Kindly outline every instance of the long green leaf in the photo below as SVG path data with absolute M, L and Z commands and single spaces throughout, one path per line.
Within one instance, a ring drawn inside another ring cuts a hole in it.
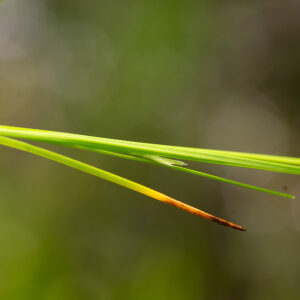
M 245 231 L 245 228 L 239 225 L 235 224 L 214 216 L 210 214 L 191 206 L 177 200 L 159 192 L 145 186 L 132 181 L 125 178 L 103 170 L 79 161 L 57 153 L 52 151 L 47 150 L 24 142 L 19 141 L 6 137 L 0 136 L 0 144 L 9 147 L 28 152 L 54 161 L 90 174 L 125 187 L 132 190 L 150 197 L 162 202 L 172 205 L 188 212 L 202 217 L 213 221 L 222 225 L 238 230 Z
M 266 193 L 293 199 L 295 198 L 294 196 L 289 194 L 276 191 L 248 184 L 237 181 L 232 180 L 206 173 L 179 166 L 176 165 L 160 163 L 159 160 L 150 160 L 146 158 L 116 153 L 92 148 L 84 147 L 81 146 L 76 148 L 87 150 L 94 151 L 98 153 L 117 157 L 136 161 L 140 162 L 153 164 L 166 167 L 171 169 L 188 173 L 204 177 L 218 181 L 222 182 L 227 183 L 241 187 L 250 189 Z
M 74 134 L 32 129 L 4 126 L 0 126 L 0 135 L 17 138 L 29 139 L 30 140 L 64 145 L 68 146 L 75 145 L 80 145 L 124 154 L 135 155 L 155 155 L 172 159 L 192 160 L 202 162 L 226 165 L 251 168 L 300 175 L 300 163 L 298 158 L 289 158 L 274 156 L 275 157 L 268 156 L 269 159 L 262 159 L 263 155 L 252 154 L 251 157 L 247 154 L 242 156 L 238 153 L 222 151 L 183 147 L 172 146 L 133 142 L 127 141 L 103 138 Z M 291 161 L 297 162 L 290 165 Z

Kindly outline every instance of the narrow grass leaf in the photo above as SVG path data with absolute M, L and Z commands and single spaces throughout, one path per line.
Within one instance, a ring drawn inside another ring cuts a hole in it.
M 94 151 L 98 153 L 117 157 L 136 161 L 140 162 L 153 164 L 166 167 L 171 169 L 188 173 L 208 178 L 214 180 L 226 183 L 245 188 L 279 196 L 288 198 L 292 199 L 296 198 L 294 196 L 289 194 L 277 191 L 256 186 L 232 180 L 206 173 L 174 165 L 170 164 L 162 163 L 159 161 L 151 159 L 149 160 L 147 156 L 143 158 L 129 155 L 126 155 L 114 152 L 105 151 L 93 148 L 83 147 L 76 147 L 85 150 Z
M 8 147 L 13 148 L 37 155 L 48 159 L 93 175 L 103 179 L 117 184 L 165 203 L 169 204 L 193 214 L 194 214 L 213 221 L 219 224 L 238 230 L 245 231 L 245 228 L 241 226 L 217 217 L 170 197 L 164 194 L 115 174 L 103 170 L 55 152 L 51 151 L 23 142 L 6 137 L 0 136 L 0 144 Z
M 300 175 L 300 158 L 295 158 L 272 156 L 267 156 L 258 154 L 246 154 L 242 155 L 238 153 L 227 151 L 222 151 L 184 147 L 161 145 L 126 141 L 96 137 L 65 133 L 41 130 L 30 129 L 4 126 L 0 126 L 0 135 L 17 138 L 27 139 L 37 141 L 64 145 L 67 146 L 78 145 L 97 148 L 98 149 L 130 155 L 151 155 L 178 160 L 187 160 L 241 167 L 251 168 Z

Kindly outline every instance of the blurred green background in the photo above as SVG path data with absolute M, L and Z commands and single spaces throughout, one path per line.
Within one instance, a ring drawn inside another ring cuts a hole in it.
M 172 1 L 8 0 L 0 3 L 0 124 L 70 132 L 136 141 L 294 156 L 300 156 L 300 115 L 299 86 L 300 34 L 299 1 L 291 1 Z M 65 300 L 90 299 L 296 299 L 300 298 L 300 182 L 297 176 L 192 163 L 193 168 L 234 179 L 292 193 L 299 197 L 292 201 L 231 186 L 149 165 L 78 151 L 46 145 L 50 149 L 54 149 L 141 183 L 221 217 L 229 219 L 247 227 L 247 233 L 237 232 L 196 217 L 115 185 L 43 159 L 1 147 L 0 166 L 0 299 L 10 300 L 25 299 Z

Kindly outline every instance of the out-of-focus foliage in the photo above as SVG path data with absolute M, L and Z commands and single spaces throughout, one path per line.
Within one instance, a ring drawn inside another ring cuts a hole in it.
M 299 4 L 295 1 L 257 1 L 245 3 L 234 1 L 113 1 L 9 0 L 0 4 L 0 108 L 1 124 L 38 128 L 154 143 L 294 156 L 299 156 L 299 44 Z M 276 294 L 276 299 L 295 299 L 299 298 L 300 204 L 300 185 L 297 177 L 266 172 L 208 166 L 204 164 L 192 166 L 198 169 L 255 184 L 259 182 L 272 188 L 286 190 L 299 198 L 289 200 L 242 190 L 215 182 L 147 165 L 66 149 L 62 152 L 173 195 L 203 209 L 248 225 L 247 234 L 230 231 L 142 197 L 97 179 L 31 156 L 1 148 L 0 165 L 0 242 L 0 299 L 267 299 Z

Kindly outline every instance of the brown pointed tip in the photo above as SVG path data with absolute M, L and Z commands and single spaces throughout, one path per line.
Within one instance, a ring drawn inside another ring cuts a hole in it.
M 246 231 L 246 228 L 242 227 L 243 226 L 239 226 L 235 229 L 242 231 Z
M 212 216 L 211 219 L 213 221 L 224 226 L 234 229 L 242 231 L 246 231 L 246 228 L 243 227 L 234 223 L 230 222 L 214 216 Z
M 171 205 L 172 205 L 188 212 L 212 221 L 227 227 L 238 230 L 242 231 L 246 231 L 246 228 L 245 228 L 241 226 L 225 220 L 212 215 L 196 208 L 184 203 L 170 197 L 163 195 L 164 197 L 163 199 L 159 199 L 159 200 Z

